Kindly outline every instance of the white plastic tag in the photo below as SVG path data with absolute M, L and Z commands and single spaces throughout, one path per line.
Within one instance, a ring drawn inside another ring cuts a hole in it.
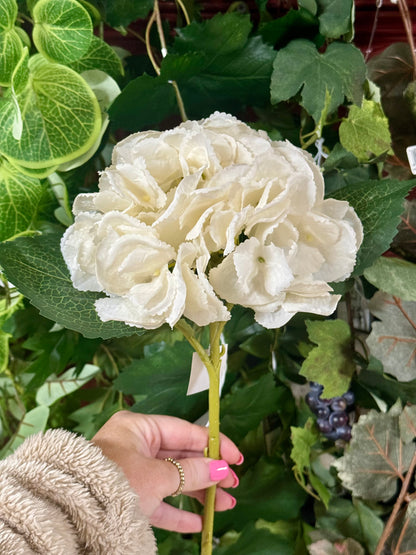
M 406 148 L 406 152 L 410 167 L 411 171 L 413 175 L 416 175 L 416 145 L 413 145 Z
M 190 377 L 188 386 L 187 395 L 190 395 L 209 389 L 209 377 L 208 372 L 205 366 L 202 362 L 198 354 L 195 352 L 193 353 Z M 225 351 L 221 358 L 220 375 L 220 391 L 221 393 L 227 369 L 227 364 L 228 346 L 224 344 L 223 347 Z

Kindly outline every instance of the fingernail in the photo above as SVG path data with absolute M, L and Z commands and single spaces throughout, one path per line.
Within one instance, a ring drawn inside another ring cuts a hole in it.
M 231 469 L 230 468 L 230 472 L 234 479 L 234 482 L 232 486 L 230 487 L 235 488 L 239 485 L 239 479 L 235 472 Z
M 236 497 L 235 499 L 232 495 L 231 497 L 231 505 L 230 509 L 233 509 L 236 505 Z
M 243 454 L 240 454 L 240 456 L 236 464 L 236 465 L 240 465 L 244 462 L 244 458 Z
M 230 469 L 226 461 L 222 460 L 214 460 L 210 462 L 210 477 L 212 481 L 219 481 L 225 478 L 229 473 Z

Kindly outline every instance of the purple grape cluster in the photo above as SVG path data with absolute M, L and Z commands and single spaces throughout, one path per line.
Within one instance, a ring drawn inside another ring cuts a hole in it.
M 350 411 L 354 402 L 354 395 L 352 391 L 348 391 L 341 396 L 328 399 L 322 398 L 323 386 L 315 382 L 310 382 L 310 389 L 305 398 L 307 404 L 317 417 L 317 425 L 321 433 L 328 439 L 333 441 L 340 439 L 348 442 L 351 438 L 351 427 L 349 423 L 348 411 Z

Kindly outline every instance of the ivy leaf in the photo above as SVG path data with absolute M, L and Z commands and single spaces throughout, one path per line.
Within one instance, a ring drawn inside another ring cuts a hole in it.
M 10 85 L 13 72 L 21 57 L 23 52 L 23 44 L 18 34 L 14 28 L 0 32 L 0 85 L 8 87 Z
M 67 64 L 82 57 L 87 51 L 90 45 L 93 34 L 92 21 L 86 9 L 76 0 L 61 0 L 57 2 L 53 0 L 38 0 L 33 10 L 34 25 L 33 30 L 33 40 L 39 52 L 52 62 Z
M 0 241 L 6 240 L 24 232 L 30 229 L 38 214 L 41 201 L 45 191 L 45 185 L 40 180 L 23 175 L 7 163 L 3 163 L 0 167 Z
M 68 64 L 68 65 L 77 72 L 81 73 L 88 70 L 97 69 L 107 73 L 115 79 L 124 74 L 123 66 L 120 59 L 115 52 L 113 48 L 105 42 L 100 37 L 93 36 L 89 47 L 86 53 L 82 57 L 75 61 Z
M 350 384 L 351 378 L 355 371 L 355 365 L 352 359 L 351 344 L 351 333 L 348 324 L 342 320 L 330 320 L 318 321 L 308 320 L 306 324 L 310 340 L 318 345 L 310 351 L 302 365 L 300 373 L 309 380 L 318 382 L 324 386 L 323 397 L 329 398 L 341 395 L 347 391 Z
M 396 232 L 403 209 L 403 200 L 409 190 L 416 185 L 416 180 L 403 181 L 386 179 L 388 180 L 372 180 L 350 185 L 331 194 L 332 197 L 341 200 L 346 200 L 353 206 L 363 225 L 364 231 L 364 239 L 357 256 L 357 261 L 353 275 L 359 275 L 387 250 Z
M 113 27 L 126 26 L 136 19 L 143 19 L 147 17 L 154 4 L 153 0 L 141 0 L 137 2 L 131 2 L 131 0 L 101 0 L 104 7 L 106 16 L 106 22 Z
M 0 28 L 2 31 L 6 30 L 11 30 L 14 26 L 17 17 L 18 11 L 18 6 L 16 0 L 0 0 Z
M 45 430 L 49 414 L 49 408 L 45 406 L 38 406 L 26 413 L 20 423 L 17 430 L 8 443 L 4 446 L 0 452 L 0 459 L 4 458 L 13 452 L 28 436 Z
M 134 361 L 123 370 L 114 382 L 114 386 L 125 394 L 132 395 L 136 394 L 145 395 L 145 398 L 139 401 L 133 406 L 134 411 L 154 414 L 165 414 L 195 420 L 203 414 L 207 407 L 207 396 L 206 392 L 189 396 L 186 395 L 190 374 L 192 356 L 193 350 L 187 342 L 181 341 L 171 346 L 160 344 L 145 348 L 145 358 Z
M 234 510 L 217 514 L 215 521 L 216 533 L 232 528 L 238 531 L 243 530 L 247 524 L 260 518 L 272 522 L 279 520 L 287 521 L 298 517 L 301 508 L 307 495 L 296 482 L 291 471 L 282 463 L 271 462 L 262 457 L 256 464 L 250 467 L 240 480 L 240 487 L 232 492 L 238 501 Z
M 305 473 L 308 477 L 312 486 L 317 492 L 324 504 L 328 506 L 330 494 L 326 487 L 314 473 L 311 467 L 311 462 L 312 448 L 317 442 L 320 436 L 313 424 L 313 420 L 309 418 L 304 427 L 291 427 L 291 440 L 293 445 L 290 456 L 294 463 L 293 471 L 297 480 L 307 492 L 307 483 L 305 477 Z
M 114 101 L 109 109 L 109 114 L 113 127 L 121 127 L 129 131 L 134 132 L 142 129 L 146 126 L 155 125 L 171 114 L 177 113 L 177 108 L 175 94 L 173 87 L 165 79 L 158 77 L 152 77 L 144 73 L 143 75 L 129 82 L 118 97 Z
M 366 341 L 372 355 L 383 362 L 384 371 L 396 377 L 399 381 L 408 382 L 415 378 L 416 370 L 416 302 L 407 302 L 379 291 L 374 295 L 369 304 L 369 308 L 372 314 L 380 320 L 373 322 L 371 332 Z
M 352 37 L 353 33 L 353 15 L 354 9 L 353 0 L 318 0 L 318 5 L 321 12 L 319 16 L 320 28 L 320 33 L 326 37 L 336 39 L 344 35 Z
M 379 104 L 373 101 L 364 99 L 361 107 L 351 105 L 348 116 L 341 124 L 339 130 L 340 141 L 343 147 L 353 153 L 360 162 L 367 162 L 370 158 L 377 157 L 387 153 L 392 154 L 391 145 L 391 139 L 388 121 Z
M 249 431 L 255 429 L 262 419 L 275 411 L 282 389 L 275 386 L 272 374 L 266 374 L 257 381 L 251 383 L 240 389 L 235 390 L 226 396 L 221 402 L 221 429 L 225 434 L 230 436 L 237 443 L 242 440 Z
M 320 119 L 324 109 L 330 114 L 343 103 L 345 97 L 357 104 L 361 102 L 363 91 L 362 87 L 366 76 L 366 69 L 363 57 L 360 51 L 353 45 L 337 42 L 330 43 L 324 54 L 320 54 L 312 42 L 302 39 L 298 39 L 291 42 L 277 53 L 273 66 L 273 72 L 271 80 L 271 97 L 272 103 L 288 100 L 301 91 L 301 104 L 309 113 L 317 123 Z M 326 108 L 326 99 L 329 94 L 329 104 Z
M 12 97 L 5 98 L 0 106 L 0 125 L 3 131 L 0 137 L 0 151 L 14 162 L 26 167 L 36 169 L 48 167 L 73 159 L 87 151 L 94 143 L 101 129 L 100 107 L 92 90 L 76 72 L 62 65 L 46 62 L 40 55 L 36 55 L 29 63 L 31 76 L 29 86 L 16 96 L 23 120 L 23 129 L 21 139 L 17 141 L 13 135 L 13 126 L 16 114 L 15 102 Z
M 389 294 L 400 298 L 404 301 L 416 301 L 416 292 L 414 285 L 416 282 L 416 264 L 397 258 L 379 257 L 373 265 L 364 271 L 365 278 L 379 289 Z
M 50 376 L 42 386 L 38 390 L 36 396 L 37 405 L 50 406 L 61 398 L 72 393 L 90 381 L 100 370 L 100 368 L 91 364 L 87 364 L 82 368 L 81 372 L 77 372 L 77 368 L 71 368 L 59 376 L 54 375 Z
M 368 414 L 362 415 L 357 423 L 352 426 L 352 439 L 346 453 L 334 463 L 344 487 L 352 491 L 353 495 L 369 500 L 388 501 L 396 494 L 398 479 L 402 478 L 408 469 L 414 453 L 414 447 L 413 443 L 403 444 L 400 436 L 399 419 L 401 409 L 396 405 L 387 413 L 381 413 L 371 410 Z
M 31 238 L 23 237 L 0 244 L 0 263 L 7 277 L 40 311 L 42 315 L 68 328 L 79 332 L 86 337 L 92 338 L 101 337 L 105 339 L 144 333 L 144 330 L 132 327 L 120 322 L 101 322 L 95 310 L 94 301 L 101 296 L 96 293 L 79 291 L 74 288 L 60 250 L 60 244 L 61 234 L 50 234 Z

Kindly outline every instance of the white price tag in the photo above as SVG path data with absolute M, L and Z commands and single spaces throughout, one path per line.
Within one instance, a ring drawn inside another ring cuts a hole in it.
M 416 175 L 416 145 L 413 145 L 406 148 L 406 152 L 410 167 L 411 171 L 413 175 Z
M 194 351 L 192 361 L 191 372 L 188 386 L 187 395 L 190 395 L 209 389 L 209 377 L 208 372 L 205 366 L 202 362 L 198 354 Z M 221 358 L 220 375 L 220 394 L 224 383 L 227 369 L 227 345 L 223 345 L 225 352 Z

